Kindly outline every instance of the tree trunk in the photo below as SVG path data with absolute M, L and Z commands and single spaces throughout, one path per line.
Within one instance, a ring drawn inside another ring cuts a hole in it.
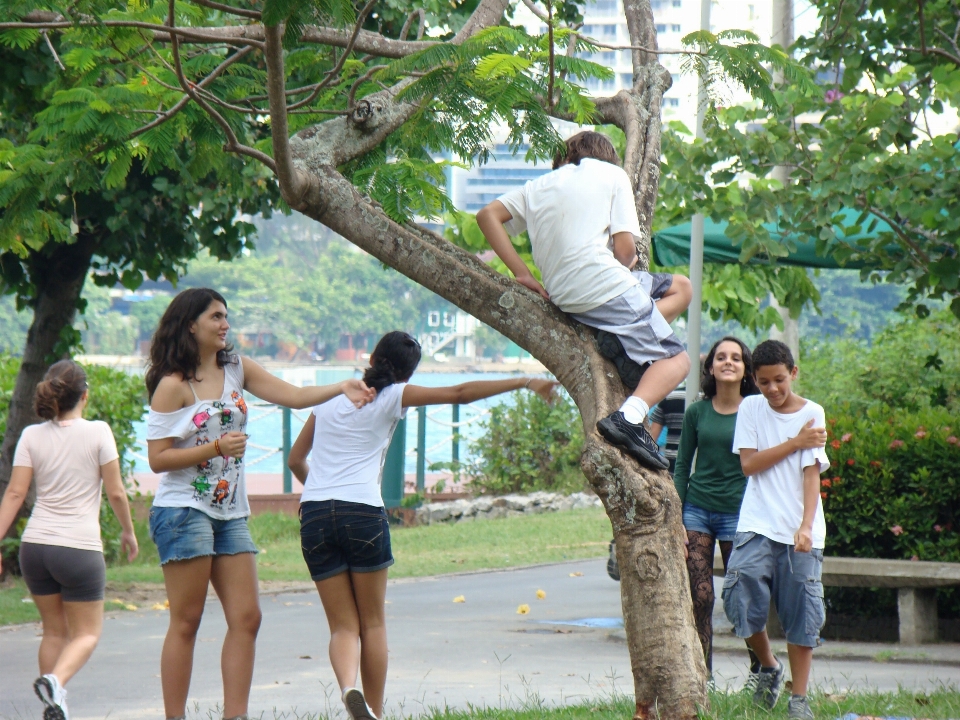
M 81 234 L 73 244 L 51 243 L 35 254 L 30 263 L 30 275 L 37 292 L 34 308 L 34 317 L 28 332 L 22 360 L 9 406 L 6 429 L 0 449 L 0 493 L 4 492 L 9 481 L 15 448 L 22 431 L 26 426 L 40 421 L 33 409 L 35 389 L 49 367 L 56 358 L 54 354 L 64 329 L 72 326 L 76 315 L 78 301 L 92 260 L 93 238 Z M 33 488 L 24 507 L 26 512 L 33 503 Z
M 544 363 L 570 393 L 582 413 L 586 442 L 581 462 L 584 473 L 602 501 L 612 523 L 621 570 L 621 594 L 636 695 L 636 718 L 696 718 L 697 708 L 706 706 L 706 667 L 694 623 L 688 577 L 683 554 L 683 532 L 680 503 L 668 473 L 647 471 L 626 454 L 604 442 L 595 429 L 597 420 L 619 407 L 625 393 L 615 369 L 596 352 L 593 330 L 570 319 L 551 304 L 505 276 L 496 273 L 472 255 L 422 227 L 394 223 L 333 168 L 312 167 L 300 211 L 327 226 L 387 264 L 503 333 Z

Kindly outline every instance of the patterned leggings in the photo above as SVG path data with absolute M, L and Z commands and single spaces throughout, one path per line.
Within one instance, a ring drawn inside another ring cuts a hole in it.
M 703 650 L 708 671 L 712 674 L 712 639 L 713 633 L 712 618 L 715 601 L 713 574 L 715 538 L 711 534 L 695 531 L 687 531 L 688 543 L 688 558 L 687 562 L 696 626 Z M 726 571 L 732 549 L 732 541 L 719 541 L 724 571 Z M 759 671 L 760 661 L 747 645 L 752 672 Z

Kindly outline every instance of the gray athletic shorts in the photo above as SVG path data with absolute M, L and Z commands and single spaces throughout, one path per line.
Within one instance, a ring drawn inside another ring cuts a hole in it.
M 571 313 L 572 317 L 589 326 L 617 335 L 621 342 L 627 355 L 641 366 L 677 355 L 684 351 L 684 347 L 654 304 L 651 294 L 644 290 L 642 286 L 647 280 L 656 292 L 665 292 L 663 274 L 642 273 L 646 278 L 639 277 L 639 273 L 634 273 L 641 281 L 641 286 L 632 287 L 620 295 L 594 309 L 581 313 Z M 669 279 L 666 288 L 672 283 L 672 276 L 666 275 Z
M 105 580 L 105 565 L 102 552 L 51 545 L 21 542 L 19 558 L 23 578 L 31 594 L 41 596 L 61 594 L 64 602 L 79 602 L 100 601 L 104 600 Z
M 817 647 L 820 643 L 819 633 L 825 622 L 825 611 L 823 586 L 821 581 L 823 550 L 815 549 L 808 553 L 796 553 L 793 546 L 781 543 L 754 532 L 737 532 L 729 562 L 722 594 L 724 610 L 738 637 L 747 638 L 765 628 L 771 599 L 774 603 L 788 643 L 806 647 Z
M 640 283 L 641 288 L 655 301 L 661 299 L 673 284 L 673 275 L 668 273 L 651 273 L 640 270 L 636 270 L 631 273 Z

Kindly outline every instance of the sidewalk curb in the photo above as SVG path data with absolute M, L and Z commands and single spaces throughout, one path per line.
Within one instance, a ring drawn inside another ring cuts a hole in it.
M 851 642 L 840 643 L 840 641 L 827 641 L 826 645 L 814 651 L 814 663 L 819 658 L 823 660 L 852 661 L 861 661 L 879 664 L 896 664 L 929 665 L 960 667 L 960 647 L 955 651 L 951 650 L 951 657 L 935 657 L 920 650 L 913 652 L 893 644 L 881 650 L 869 651 L 865 648 L 849 647 L 856 644 Z M 744 645 L 725 642 L 715 643 L 713 649 L 714 654 L 733 655 L 742 655 L 746 657 Z M 608 633 L 608 640 L 626 644 L 626 635 L 624 630 L 615 630 Z M 780 654 L 785 654 L 785 642 L 773 640 L 774 651 Z

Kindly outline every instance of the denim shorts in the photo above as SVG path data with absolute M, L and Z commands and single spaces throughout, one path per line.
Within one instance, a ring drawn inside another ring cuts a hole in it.
M 338 500 L 304 501 L 300 506 L 301 532 L 301 545 L 303 556 L 313 580 L 320 581 L 349 570 L 354 573 L 375 572 L 393 565 L 388 519 L 384 508 Z
M 710 535 L 720 542 L 734 541 L 739 520 L 739 513 L 726 513 L 706 510 L 690 503 L 684 503 L 682 517 L 684 528 L 688 531 L 695 531 Z
M 825 611 L 823 586 L 821 581 L 823 550 L 815 549 L 808 553 L 796 553 L 793 546 L 778 542 L 753 532 L 737 533 L 724 581 L 722 596 L 725 614 L 734 627 L 735 634 L 741 638 L 747 638 L 765 628 L 771 599 L 774 603 L 788 644 L 814 648 L 820 644 L 819 634 L 825 622 Z
M 174 561 L 179 561 L 208 556 L 233 555 L 244 553 L 258 553 L 249 531 L 246 517 L 225 520 L 215 519 L 197 509 L 188 507 L 161 507 L 153 506 L 149 518 L 150 535 L 158 549 L 161 565 Z

